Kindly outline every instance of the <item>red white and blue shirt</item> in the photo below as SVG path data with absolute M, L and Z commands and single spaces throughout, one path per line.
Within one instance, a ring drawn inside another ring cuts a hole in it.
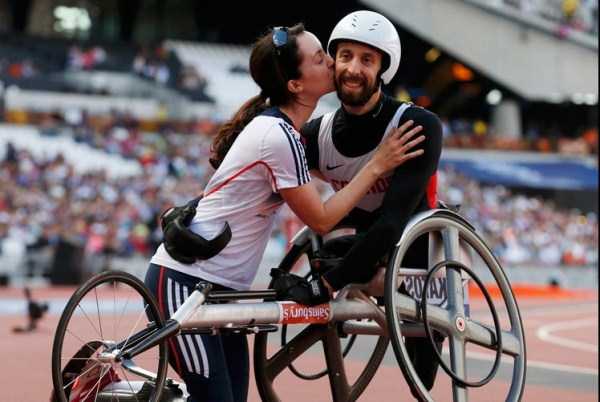
M 303 147 L 300 141 L 300 135 L 294 128 L 290 119 L 277 108 L 270 108 L 252 120 L 239 135 L 206 186 L 203 197 L 198 204 L 190 229 L 208 239 L 214 238 L 222 228 L 225 222 L 229 223 L 232 233 L 231 241 L 219 254 L 207 260 L 201 260 L 189 265 L 179 263 L 168 255 L 162 244 L 158 249 L 150 262 L 238 290 L 248 290 L 254 279 L 272 230 L 276 214 L 284 202 L 278 190 L 302 186 L 311 180 Z

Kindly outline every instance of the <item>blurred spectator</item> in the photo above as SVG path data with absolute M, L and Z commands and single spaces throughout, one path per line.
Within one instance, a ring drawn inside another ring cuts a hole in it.
M 37 70 L 34 65 L 33 61 L 29 59 L 26 59 L 22 61 L 15 61 L 7 65 L 6 69 L 6 73 L 10 78 L 18 79 L 29 78 L 37 74 Z
M 40 132 L 42 135 L 54 137 L 58 135 L 61 118 L 58 113 L 51 113 L 47 114 L 44 114 L 40 122 L 39 126 Z
M 584 141 L 585 141 L 590 152 L 590 153 L 598 155 L 598 128 L 596 127 L 591 127 L 593 128 L 589 128 L 583 132 L 582 137 Z
M 552 21 L 557 24 L 557 34 L 562 37 L 566 37 L 571 29 L 589 33 L 594 35 L 598 35 L 598 0 L 484 0 L 489 4 L 501 6 L 502 1 L 505 5 L 518 8 L 529 15 L 535 15 Z
M 4 85 L 2 81 L 0 81 L 0 122 L 4 122 L 5 120 L 5 106 L 4 89 Z
M 104 171 L 79 173 L 62 156 L 37 158 L 31 153 L 8 143 L 0 169 L 0 243 L 4 239 L 19 240 L 32 250 L 55 244 L 62 237 L 83 244 L 87 254 L 100 257 L 142 255 L 151 254 L 160 242 L 162 234 L 157 224 L 159 214 L 169 206 L 180 205 L 201 193 L 213 171 L 208 162 L 212 137 L 220 125 L 210 118 L 185 122 L 164 122 L 149 130 L 149 123 L 137 121 L 127 114 L 114 112 L 103 116 L 90 116 L 84 110 L 72 109 L 62 116 L 55 114 L 28 115 L 28 120 L 34 121 L 46 132 L 51 131 L 56 135 L 70 134 L 74 140 L 106 152 L 137 160 L 143 168 L 140 175 L 127 178 L 109 179 Z M 442 200 L 462 205 L 461 213 L 474 223 L 483 237 L 503 263 L 514 265 L 532 264 L 553 266 L 560 265 L 588 265 L 597 263 L 597 217 L 593 214 L 583 215 L 576 211 L 559 211 L 550 202 L 513 194 L 504 187 L 485 187 L 450 170 L 444 170 L 439 173 L 439 193 Z M 477 121 L 453 120 L 444 124 L 450 132 L 446 140 L 458 146 L 485 146 L 518 147 L 514 144 L 500 142 L 488 136 L 486 123 Z M 299 227 L 292 214 L 283 213 L 279 221 L 280 229 L 274 233 L 283 242 Z M 580 141 L 594 145 L 597 153 L 597 128 L 584 131 Z M 486 138 L 478 143 L 477 138 Z
M 191 91 L 203 91 L 207 83 L 206 78 L 199 74 L 196 68 L 188 65 L 184 65 L 181 71 L 179 79 L 179 86 L 184 89 Z
M 454 119 L 450 121 L 443 119 L 442 124 L 444 131 L 444 146 L 450 148 L 507 150 L 534 151 L 547 153 L 554 152 L 573 155 L 598 155 L 598 141 L 597 128 L 591 127 L 584 130 L 579 137 L 571 138 L 554 129 L 543 133 L 534 125 L 530 126 L 526 132 L 524 138 L 509 138 L 491 135 L 489 127 L 483 120 Z
M 575 15 L 579 7 L 580 7 L 579 0 L 562 0 L 562 4 L 561 7 L 565 23 L 569 24 L 573 24 L 573 20 L 575 19 Z
M 4 160 L 7 164 L 12 165 L 16 164 L 18 160 L 17 157 L 17 151 L 12 142 L 7 142 L 4 156 Z
M 145 167 L 143 175 L 125 179 L 109 180 L 103 172 L 87 173 L 78 173 L 59 155 L 49 160 L 36 158 L 28 152 L 9 145 L 0 168 L 0 186 L 3 190 L 0 199 L 0 212 L 5 214 L 10 229 L 23 234 L 24 243 L 32 247 L 44 244 L 42 228 L 58 224 L 62 235 L 83 243 L 88 254 L 95 255 L 116 255 L 149 254 L 160 241 L 160 231 L 156 226 L 157 215 L 169 206 L 182 203 L 200 193 L 207 180 L 211 170 L 208 160 L 210 137 L 205 134 L 180 133 L 168 128 L 161 133 L 140 133 L 135 122 L 130 121 L 129 116 L 119 116 L 115 114 L 109 120 L 109 124 L 102 122 L 97 126 L 104 131 L 96 131 L 91 120 L 84 116 L 79 125 L 70 120 L 65 120 L 66 126 L 74 130 L 74 136 L 106 151 L 138 159 Z
M 103 47 L 95 46 L 87 50 L 82 50 L 78 45 L 72 45 L 69 49 L 67 59 L 67 68 L 78 70 L 90 70 L 105 62 L 107 58 L 107 54 Z
M 137 53 L 133 61 L 132 69 L 135 73 L 164 85 L 168 83 L 171 78 L 171 72 L 166 62 L 170 52 L 160 45 L 155 48 L 153 52 L 144 47 Z

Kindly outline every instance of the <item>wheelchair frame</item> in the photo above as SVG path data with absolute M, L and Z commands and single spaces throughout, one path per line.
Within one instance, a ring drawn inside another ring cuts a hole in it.
M 461 242 L 480 242 L 485 245 L 475 233 L 473 227 L 458 214 L 448 210 L 437 209 L 418 214 L 410 220 L 390 260 L 384 280 L 366 285 L 350 285 L 340 291 L 332 302 L 316 306 L 303 306 L 293 302 L 275 301 L 275 290 L 211 292 L 211 284 L 201 282 L 174 314 L 162 326 L 152 325 L 122 341 L 113 343 L 98 355 L 97 359 L 102 363 L 120 364 L 126 369 L 151 381 L 156 381 L 155 375 L 134 365 L 134 357 L 180 333 L 192 332 L 215 333 L 222 331 L 242 331 L 248 333 L 259 333 L 276 329 L 273 325 L 306 324 L 340 325 L 344 334 L 377 335 L 391 338 L 396 357 L 407 381 L 412 382 L 425 401 L 434 401 L 415 374 L 403 343 L 403 337 L 430 336 L 430 327 L 449 335 L 451 371 L 458 379 L 453 380 L 453 402 L 468 402 L 466 374 L 465 342 L 470 342 L 515 358 L 512 382 L 507 401 L 520 401 L 525 383 L 525 343 L 520 314 L 509 284 L 500 266 L 490 252 L 486 262 L 499 285 L 508 308 L 513 328 L 509 331 L 501 331 L 499 326 L 492 327 L 469 319 L 463 298 L 463 281 L 460 260 L 469 265 L 469 256 L 463 253 Z M 426 232 L 431 225 L 438 227 L 441 239 L 430 235 L 430 261 L 441 260 L 446 270 L 448 303 L 446 308 L 427 304 L 424 294 L 420 303 L 409 296 L 396 291 L 401 276 L 418 274 L 430 276 L 426 270 L 417 271 L 399 266 L 403 254 L 415 238 Z M 273 361 L 274 377 L 311 346 L 308 340 L 307 344 L 297 343 L 293 353 L 282 354 Z M 294 245 L 309 241 L 316 247 L 316 236 L 305 227 L 293 240 Z M 351 400 L 343 385 L 331 383 L 334 401 Z M 372 301 L 368 292 L 374 289 L 386 295 L 385 310 Z M 260 299 L 268 301 L 239 303 L 205 304 L 212 301 L 234 301 Z M 342 359 L 328 368 L 334 372 L 344 372 Z M 57 373 L 53 369 L 54 389 L 63 384 L 56 379 Z M 486 290 L 482 289 L 490 304 Z

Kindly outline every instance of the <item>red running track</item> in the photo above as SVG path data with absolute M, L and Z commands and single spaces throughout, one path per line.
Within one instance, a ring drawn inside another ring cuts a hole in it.
M 596 295 L 579 293 L 567 294 L 519 295 L 519 302 L 526 332 L 528 355 L 528 381 L 522 401 L 530 402 L 554 401 L 589 402 L 598 401 L 598 300 Z M 0 352 L 3 357 L 1 367 L 1 402 L 28 402 L 47 401 L 51 388 L 50 361 L 53 333 L 59 317 L 55 314 L 44 317 L 37 332 L 25 334 L 13 334 L 12 327 L 24 324 L 25 301 L 20 311 L 12 312 L 1 307 L 18 305 L 23 292 L 19 289 L 0 289 L 0 312 L 3 324 L 0 330 Z M 387 356 L 373 380 L 359 401 L 408 401 L 412 400 L 390 348 Z M 290 375 L 280 377 L 278 385 L 287 390 L 283 398 L 285 402 L 325 401 L 330 400 L 327 379 L 310 382 L 301 382 Z M 470 401 L 486 402 L 501 401 L 509 383 L 506 379 L 497 379 L 482 389 L 470 393 Z M 46 288 L 33 290 L 34 297 L 39 300 L 66 301 L 72 292 L 73 288 Z M 434 393 L 437 402 L 452 401 L 448 376 L 440 375 Z M 322 358 L 316 353 L 303 357 L 303 365 L 319 367 Z M 352 373 L 361 368 L 362 358 L 347 360 L 347 370 Z M 472 300 L 473 316 L 481 315 L 484 307 L 480 300 Z M 260 401 L 252 378 L 249 401 Z

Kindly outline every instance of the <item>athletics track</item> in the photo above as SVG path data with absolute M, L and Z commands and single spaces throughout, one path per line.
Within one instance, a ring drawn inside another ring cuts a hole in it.
M 527 380 L 523 401 L 530 402 L 554 401 L 591 402 L 598 400 L 598 304 L 597 291 L 564 291 L 548 288 L 539 288 L 514 286 L 522 315 L 526 332 L 528 365 Z M 61 310 L 74 288 L 55 287 L 51 288 L 33 288 L 34 299 L 51 302 L 51 312 L 41 321 L 37 332 L 25 334 L 12 334 L 12 327 L 25 324 L 24 313 L 26 305 L 20 288 L 0 288 L 0 314 L 3 322 L 0 332 L 1 376 L 1 402 L 30 402 L 47 401 L 51 387 L 50 361 L 53 333 Z M 412 401 L 390 346 L 383 362 L 373 380 L 359 401 Z M 287 389 L 283 399 L 287 402 L 326 401 L 329 394 L 327 378 L 310 382 L 300 381 L 290 375 L 280 377 L 278 385 Z M 470 401 L 486 402 L 503 401 L 504 392 L 510 382 L 510 373 L 503 367 L 497 378 L 483 389 L 473 390 L 470 394 Z M 433 393 L 437 402 L 452 402 L 448 376 L 440 376 Z M 351 374 L 360 368 L 368 353 L 359 346 L 351 352 L 345 366 Z M 301 367 L 315 369 L 323 363 L 319 351 L 315 350 L 302 357 Z M 472 315 L 485 314 L 485 303 L 476 296 L 471 300 Z M 490 367 L 489 354 L 475 353 L 475 358 L 481 361 L 482 370 Z M 252 377 L 249 401 L 258 402 L 259 398 Z

